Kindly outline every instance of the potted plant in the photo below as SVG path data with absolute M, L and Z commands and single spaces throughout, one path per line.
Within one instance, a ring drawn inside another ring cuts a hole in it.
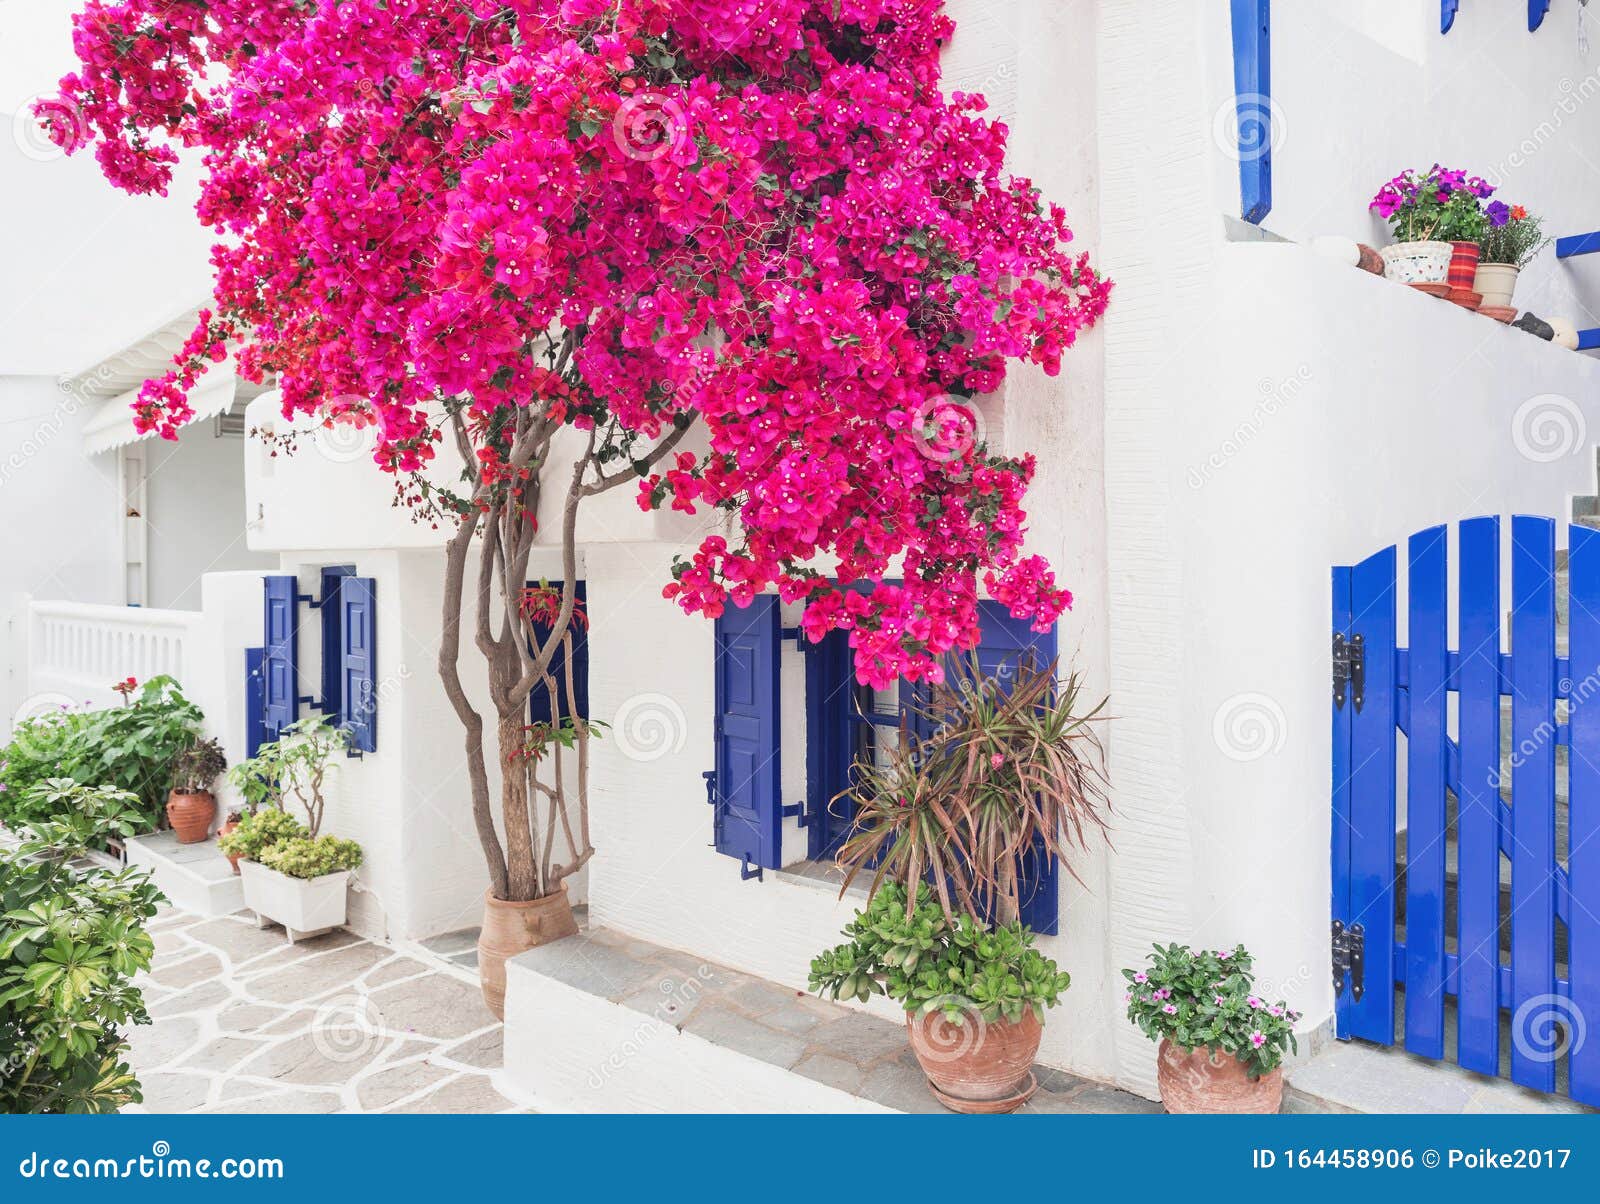
M 214 739 L 196 739 L 179 751 L 172 761 L 172 784 L 166 807 L 167 818 L 181 844 L 202 842 L 209 836 L 211 823 L 216 814 L 216 801 L 211 788 L 217 778 L 227 767 L 226 758 L 218 741 Z
M 1482 203 L 1495 189 L 1481 178 L 1435 164 L 1425 174 L 1407 169 L 1382 186 L 1368 207 L 1389 223 L 1395 242 L 1381 250 L 1387 278 L 1406 283 L 1438 296 L 1450 296 L 1467 304 L 1486 220 Z
M 1509 322 L 1515 315 L 1512 298 L 1521 267 L 1531 260 L 1549 241 L 1543 236 L 1541 219 L 1532 215 L 1521 205 L 1506 205 L 1497 201 L 1487 206 L 1488 227 L 1485 233 L 1473 287 L 1483 297 L 1481 311 L 1503 322 Z
M 1105 796 L 1100 747 L 1092 725 L 1101 708 L 1080 712 L 1078 678 L 1058 685 L 1055 666 L 1013 665 L 1005 682 L 984 675 L 975 663 L 955 666 L 924 704 L 912 708 L 925 737 L 905 741 L 881 762 L 866 757 L 855 765 L 853 829 L 838 854 L 847 887 L 863 869 L 873 873 L 867 908 L 845 932 L 852 940 L 819 956 L 811 966 L 811 988 L 837 999 L 884 993 L 906 1008 L 910 1044 L 940 1101 L 958 1112 L 1003 1112 L 1022 1106 L 1034 1090 L 1030 1069 L 1040 1042 L 1044 1014 L 1070 983 L 1054 962 L 1031 947 L 1035 935 L 1020 919 L 1023 858 L 1036 850 L 1059 859 L 1076 878 L 1069 855 L 1085 848 L 1089 833 L 1104 829 Z
M 262 745 L 256 756 L 235 766 L 229 777 L 255 808 L 241 813 L 236 829 L 218 840 L 223 854 L 239 858 L 245 901 L 261 922 L 271 920 L 284 926 L 291 941 L 342 925 L 347 917 L 347 889 L 350 872 L 361 865 L 362 852 L 355 842 L 319 833 L 325 810 L 324 786 L 330 761 L 346 748 L 347 736 L 319 715 L 289 725 L 280 740 Z M 306 814 L 303 823 L 285 805 L 292 802 Z
M 1035 934 L 1018 922 L 991 926 L 966 913 L 951 919 L 927 884 L 918 883 L 915 899 L 908 907 L 906 887 L 898 882 L 885 883 L 843 931 L 848 940 L 811 961 L 810 989 L 835 999 L 853 998 L 863 1002 L 875 994 L 885 994 L 905 1009 L 910 1044 L 938 1099 L 953 1110 L 970 1113 L 1012 1111 L 1026 1101 L 1037 1087 L 1031 1075 L 1046 1009 L 1057 1005 L 1071 978 L 1032 946 Z
M 1283 1089 L 1281 1063 L 1286 1048 L 1298 1051 L 1292 1025 L 1300 1016 L 1283 1002 L 1270 1003 L 1255 992 L 1251 958 L 1242 944 L 1229 951 L 1194 951 L 1177 943 L 1166 947 L 1157 944 L 1144 970 L 1125 969 L 1127 1015 L 1151 1040 L 1158 1040 L 1158 1082 L 1163 1103 L 1169 1113 L 1276 1113 L 1280 1109 Z

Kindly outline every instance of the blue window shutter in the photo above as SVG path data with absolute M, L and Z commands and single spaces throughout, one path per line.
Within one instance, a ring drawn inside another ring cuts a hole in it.
M 246 732 L 245 749 L 247 758 L 255 758 L 260 746 L 271 738 L 266 732 L 264 722 L 264 648 L 246 648 L 245 653 L 246 685 Z
M 743 608 L 729 606 L 715 624 L 715 774 L 711 798 L 715 812 L 715 846 L 719 852 L 740 860 L 745 876 L 754 876 L 759 867 L 779 868 L 781 823 L 779 739 L 779 678 L 781 619 L 778 598 L 763 595 Z
M 341 726 L 348 732 L 351 750 L 366 752 L 376 751 L 377 699 L 375 677 L 375 582 L 373 578 L 350 576 L 340 580 L 338 592 L 341 635 L 340 661 L 341 669 Z
M 575 620 L 569 624 L 569 633 L 572 639 L 572 691 L 576 698 L 569 698 L 566 680 L 566 649 L 558 646 L 551 660 L 548 670 L 556 682 L 561 714 L 567 718 L 577 717 L 587 719 L 589 714 L 588 679 L 589 672 L 588 641 L 589 633 L 586 627 Z M 530 723 L 549 723 L 553 719 L 550 694 L 544 682 L 534 685 L 529 697 Z M 587 613 L 586 582 L 575 581 L 575 608 Z M 551 625 L 536 621 L 532 627 L 540 646 L 550 637 Z M 533 588 L 538 583 L 530 582 L 528 587 Z
M 343 640 L 341 632 L 343 609 L 339 599 L 340 582 L 356 573 L 353 566 L 328 566 L 321 569 L 321 585 L 319 609 L 322 641 L 320 710 L 341 725 L 345 711 L 343 695 Z
M 984 600 L 980 605 L 980 647 L 976 650 L 978 663 L 985 675 L 993 677 L 1008 689 L 1013 680 L 1010 672 L 1013 666 L 1030 661 L 1041 668 L 1047 665 L 1058 655 L 1055 628 L 1043 633 L 1032 631 L 1029 620 L 1014 619 L 1002 604 Z M 1056 858 L 1047 854 L 1042 845 L 1037 845 L 1021 858 L 1019 885 L 1020 920 L 1039 934 L 1054 935 L 1058 933 L 1059 866 Z
M 264 642 L 262 664 L 262 726 L 268 740 L 274 740 L 298 717 L 298 679 L 297 666 L 298 644 L 297 581 L 294 576 L 264 576 Z

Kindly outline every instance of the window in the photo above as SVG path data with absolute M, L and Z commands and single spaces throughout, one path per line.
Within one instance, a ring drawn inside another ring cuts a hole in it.
M 569 698 L 565 648 L 557 648 L 547 669 L 557 683 L 557 700 L 562 717 L 587 719 L 589 715 L 588 674 L 588 642 L 586 581 L 579 580 L 575 584 L 574 614 L 567 633 L 571 639 L 571 694 Z M 550 723 L 553 716 L 551 695 L 547 686 L 542 682 L 535 685 L 529 699 L 530 723 Z M 532 626 L 540 647 L 549 637 L 551 625 L 536 621 Z M 528 582 L 529 589 L 538 586 L 538 582 Z
M 721 852 L 740 859 L 743 877 L 759 877 L 760 868 L 781 866 L 782 818 L 800 809 L 783 807 L 780 796 L 779 649 L 785 635 L 776 598 L 757 597 L 748 608 L 729 607 L 716 626 L 715 768 L 708 773 L 708 799 L 714 806 L 715 845 Z M 806 800 L 804 811 L 811 860 L 831 859 L 849 834 L 853 813 L 846 792 L 858 757 L 883 761 L 923 724 L 915 709 L 929 687 L 902 682 L 880 691 L 856 685 L 847 632 L 833 632 L 819 645 L 802 644 L 806 652 Z M 1025 658 L 1047 664 L 1056 654 L 1055 632 L 1036 633 L 997 603 L 980 602 L 981 641 L 976 656 L 983 672 L 1005 682 L 1009 667 Z M 1057 932 L 1057 863 L 1037 848 L 1022 859 L 1023 920 L 1041 934 Z

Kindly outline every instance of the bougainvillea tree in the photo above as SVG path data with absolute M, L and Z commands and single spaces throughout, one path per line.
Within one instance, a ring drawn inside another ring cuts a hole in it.
M 808 638 L 846 628 L 862 682 L 936 677 L 941 655 L 975 644 L 980 589 L 1043 629 L 1071 602 L 1041 558 L 1024 554 L 1023 496 L 1035 463 L 1001 456 L 975 437 L 971 397 L 995 390 L 1015 361 L 1056 373 L 1077 332 L 1103 312 L 1109 286 L 1071 249 L 1065 213 L 1003 167 L 1007 129 L 982 117 L 982 98 L 941 91 L 940 52 L 954 28 L 936 0 L 94 0 L 74 23 L 81 68 L 39 113 L 64 145 L 91 144 L 107 177 L 130 192 L 164 192 L 182 155 L 204 159 L 200 217 L 217 230 L 215 301 L 167 377 L 148 383 L 135 408 L 138 423 L 170 437 L 191 415 L 185 392 L 236 341 L 242 374 L 277 378 L 285 412 L 377 426 L 377 461 L 409 504 L 444 515 L 451 527 L 440 670 L 466 730 L 475 812 L 497 898 L 529 899 L 549 890 L 589 852 L 586 834 L 571 836 L 572 860 L 550 863 L 558 811 L 540 823 L 524 713 L 574 619 L 576 519 L 585 499 L 616 488 L 636 488 L 642 508 L 723 509 L 736 520 L 676 564 L 664 590 L 688 612 L 711 617 L 768 589 L 803 603 Z M 463 623 L 488 661 L 505 839 L 495 833 L 482 717 L 456 672 Z M 544 539 L 561 547 L 566 580 L 522 605 L 529 553 Z M 469 465 L 460 488 L 440 490 L 425 474 L 442 444 Z

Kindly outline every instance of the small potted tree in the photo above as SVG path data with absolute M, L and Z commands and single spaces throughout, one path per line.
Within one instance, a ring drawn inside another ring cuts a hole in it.
M 326 803 L 324 788 L 330 761 L 346 747 L 346 734 L 318 715 L 288 726 L 281 740 L 260 746 L 256 757 L 234 766 L 229 778 L 257 807 L 240 815 L 237 827 L 218 842 L 225 855 L 239 858 L 246 904 L 256 913 L 259 922 L 273 921 L 282 924 L 292 941 L 343 925 L 347 917 L 347 889 L 350 872 L 360 866 L 363 855 L 357 843 L 320 833 Z M 291 801 L 306 815 L 304 823 L 286 808 Z
M 1513 294 L 1520 271 L 1549 241 L 1543 236 L 1541 219 L 1532 215 L 1521 205 L 1506 205 L 1496 200 L 1487 207 L 1488 228 L 1485 233 L 1473 288 L 1483 297 L 1480 311 L 1502 322 L 1510 322 L 1515 316 Z
M 1156 944 L 1145 969 L 1125 969 L 1127 1015 L 1151 1040 L 1158 1040 L 1158 1082 L 1164 1107 L 1170 1113 L 1276 1113 L 1280 1108 L 1283 1088 L 1281 1062 L 1286 1049 L 1298 1050 L 1292 1026 L 1300 1015 L 1281 1001 L 1271 1003 L 1256 993 L 1250 956 L 1241 944 L 1232 950 L 1198 951 L 1175 944 L 1165 947 Z
M 838 854 L 847 886 L 865 869 L 873 873 L 868 906 L 844 932 L 852 939 L 814 959 L 810 987 L 836 1000 L 884 993 L 906 1008 L 909 1042 L 938 1099 L 957 1112 L 1006 1112 L 1025 1104 L 1035 1088 L 1030 1070 L 1041 1039 L 1045 1009 L 1054 1005 L 1070 982 L 1054 962 L 1031 947 L 1035 935 L 1020 919 L 1022 858 L 1036 851 L 1059 858 L 1076 877 L 1069 860 L 1104 823 L 1105 799 L 1100 747 L 1091 723 L 1101 709 L 1080 713 L 1078 678 L 1058 686 L 1054 666 L 1015 665 L 1006 684 L 984 675 L 975 664 L 955 667 L 927 704 L 914 709 L 925 738 L 904 741 L 881 765 L 868 758 L 856 764 L 854 828 Z
M 181 844 L 197 843 L 207 839 L 218 807 L 211 787 L 227 767 L 226 757 L 218 741 L 214 739 L 195 739 L 178 752 L 172 761 L 172 784 L 166 808 L 167 818 Z

